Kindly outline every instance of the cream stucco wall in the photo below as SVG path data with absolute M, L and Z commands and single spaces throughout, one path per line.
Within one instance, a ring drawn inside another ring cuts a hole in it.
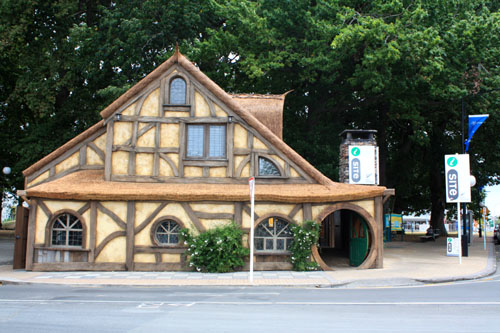
M 151 92 L 146 98 L 141 108 L 140 112 L 140 116 L 158 116 L 159 114 L 159 101 L 160 89 L 158 88 Z
M 214 103 L 216 114 L 217 117 L 227 117 L 228 115 L 220 106 Z
M 238 124 L 234 124 L 234 147 L 237 148 L 247 148 L 248 146 L 248 133 L 246 129 L 242 126 Z
M 132 133 L 132 123 L 130 122 L 118 121 L 120 122 L 114 122 L 113 127 L 114 125 L 113 132 L 113 145 L 122 145 L 126 143 L 127 141 L 131 139 Z
M 181 255 L 179 254 L 162 254 L 162 261 L 168 263 L 179 263 L 181 260 Z
M 147 132 L 140 136 L 137 140 L 137 146 L 140 147 L 155 147 L 155 127 L 152 128 L 147 131 Z
M 129 153 L 124 151 L 116 151 L 118 152 L 113 152 L 112 157 L 112 173 L 115 175 L 124 175 L 128 174 Z
M 126 263 L 126 251 L 124 250 L 126 246 L 126 237 L 118 237 L 109 242 L 100 253 L 96 259 L 95 257 L 95 262 L 103 262 L 122 263 Z
M 142 254 L 135 254 L 134 257 L 134 261 L 137 263 L 154 263 L 156 262 L 155 255 L 153 254 L 146 254 L 140 253 Z
M 198 117 L 209 117 L 210 115 L 210 109 L 208 104 L 204 97 L 197 91 L 195 91 L 195 116 Z
M 286 216 L 288 216 L 295 206 L 296 205 L 290 204 L 267 204 L 255 203 L 255 213 L 261 218 L 268 215 L 279 214 Z M 242 228 L 251 228 L 250 220 L 251 222 L 250 216 L 247 212 L 243 211 L 242 224 Z M 302 216 L 301 211 L 295 215 L 295 222 L 302 223 Z
M 226 177 L 226 168 L 224 167 L 213 167 L 209 169 L 209 177 L 220 178 Z
M 161 135 L 160 146 L 163 147 L 179 147 L 179 125 L 177 124 L 161 124 Z
M 208 230 L 209 229 L 213 229 L 219 227 L 221 227 L 227 225 L 231 223 L 231 220 L 227 219 L 200 219 L 201 224 Z
M 31 187 L 31 186 L 43 181 L 49 178 L 50 173 L 48 169 L 47 171 L 43 173 L 37 177 L 27 184 L 27 187 Z
M 96 152 L 92 148 L 88 147 L 86 149 L 86 164 L 89 165 L 104 165 L 104 162 Z
M 268 148 L 261 140 L 256 137 L 254 137 L 253 142 L 254 148 L 257 149 L 268 149 Z
M 94 140 L 93 143 L 104 152 L 106 149 L 106 134 L 103 134 Z
M 126 236 L 121 236 L 114 239 L 105 246 L 95 260 L 97 262 L 108 262 L 121 263 L 125 262 L 126 252 L 125 250 L 126 246 Z M 126 231 L 118 225 L 113 219 L 99 210 L 97 212 L 96 235 L 96 245 L 99 246 L 105 238 L 114 232 L 119 231 Z M 124 222 L 126 223 L 127 207 L 127 202 L 102 202 L 101 204 L 105 207 L 110 210 Z
M 369 199 L 367 200 L 363 200 L 350 202 L 348 203 L 353 204 L 367 211 L 367 213 L 374 217 L 375 213 L 375 206 L 374 201 L 373 199 Z M 316 220 L 324 210 L 331 206 L 333 204 L 327 204 L 323 205 L 313 205 L 312 210 L 313 220 Z
M 127 107 L 126 109 L 121 112 L 123 116 L 124 115 L 131 116 L 135 115 L 137 103 L 135 102 Z
M 44 244 L 50 241 L 45 239 L 46 235 L 46 228 L 50 218 L 41 207 L 39 204 L 36 211 L 35 236 L 35 244 Z M 57 214 L 65 210 L 75 211 L 76 212 L 86 204 L 84 202 L 66 201 L 60 201 L 48 200 L 43 202 L 52 214 Z M 82 222 L 85 226 L 88 230 L 89 224 L 90 217 L 88 209 L 82 216 L 83 220 Z M 84 246 L 88 248 L 89 240 L 87 236 Z
M 136 174 L 142 176 L 151 176 L 153 173 L 153 165 L 154 155 L 150 153 L 137 153 L 136 156 Z
M 57 164 L 55 170 L 56 174 L 60 173 L 67 170 L 71 168 L 79 165 L 79 151 L 73 154 L 69 157 Z
M 184 167 L 184 176 L 188 178 L 191 177 L 202 177 L 203 175 L 203 170 L 201 167 L 197 167 L 187 166 L 188 167 Z
M 142 224 L 147 218 L 153 214 L 153 213 L 160 205 L 159 203 L 137 202 L 135 208 L 135 228 Z M 154 223 L 158 217 L 161 217 L 161 215 L 157 215 L 145 228 L 135 235 L 135 239 L 136 245 L 143 246 L 150 246 L 154 245 L 151 240 L 151 228 Z
M 162 177 L 173 177 L 174 175 L 173 169 L 172 168 L 169 163 L 162 159 L 159 159 L 159 176 Z

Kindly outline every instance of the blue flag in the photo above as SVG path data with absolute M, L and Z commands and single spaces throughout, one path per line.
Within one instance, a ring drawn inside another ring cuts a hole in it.
M 482 115 L 469 115 L 469 125 L 468 134 L 469 134 L 468 138 L 465 142 L 465 147 L 466 145 L 465 151 L 467 152 L 468 151 L 470 142 L 473 136 L 476 131 L 489 116 L 488 114 L 484 114 Z

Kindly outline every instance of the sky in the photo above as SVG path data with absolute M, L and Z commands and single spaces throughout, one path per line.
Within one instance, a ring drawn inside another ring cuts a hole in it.
M 496 216 L 500 216 L 500 185 L 497 185 L 493 186 L 489 186 L 485 187 L 486 195 L 485 203 L 487 207 L 490 211 L 490 215 L 491 217 Z

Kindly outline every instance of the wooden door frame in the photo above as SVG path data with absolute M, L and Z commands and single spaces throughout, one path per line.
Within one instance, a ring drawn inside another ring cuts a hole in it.
M 319 215 L 315 219 L 316 222 L 321 224 L 326 217 L 338 210 L 350 210 L 359 214 L 366 222 L 369 235 L 373 243 L 370 245 L 369 252 L 361 265 L 357 267 L 358 269 L 375 268 L 377 260 L 381 261 L 382 259 L 378 257 L 384 254 L 380 250 L 380 248 L 384 244 L 380 244 L 380 239 L 379 235 L 380 231 L 377 225 L 377 222 L 371 214 L 363 208 L 352 203 L 347 202 L 343 202 L 334 204 L 323 209 Z M 318 250 L 317 246 L 313 244 L 312 250 L 313 258 L 320 266 L 325 271 L 333 271 L 333 269 L 327 265 L 321 257 Z
M 26 265 L 27 239 L 28 229 L 29 209 L 26 208 L 19 204 L 16 211 L 16 218 L 15 239 L 13 259 L 13 269 L 25 269 Z

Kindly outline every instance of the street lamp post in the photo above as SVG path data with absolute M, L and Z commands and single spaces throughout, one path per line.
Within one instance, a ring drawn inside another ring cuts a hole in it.
M 2 224 L 3 200 L 4 195 L 3 191 L 3 187 L 2 190 L 0 204 L 0 228 L 1 230 L 3 226 Z M 11 168 L 7 166 L 6 166 L 2 169 L 2 173 L 6 176 L 8 176 L 11 172 Z

